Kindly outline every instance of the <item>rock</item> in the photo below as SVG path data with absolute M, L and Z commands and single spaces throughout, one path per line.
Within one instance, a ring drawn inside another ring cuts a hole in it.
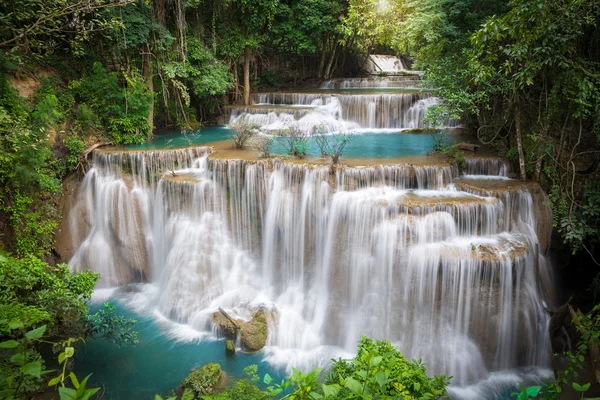
M 226 340 L 225 343 L 225 352 L 227 356 L 231 357 L 235 355 L 236 351 L 234 343 L 232 340 Z
M 59 255 L 61 262 L 68 262 L 75 252 L 77 246 L 78 247 L 88 234 L 91 226 L 88 213 L 85 207 L 81 206 L 81 201 L 78 189 L 80 181 L 77 173 L 72 173 L 63 180 L 62 187 L 62 194 L 59 200 L 58 209 L 59 213 L 60 223 L 55 232 L 54 241 L 54 248 Z
M 183 380 L 182 387 L 184 390 L 188 389 L 194 392 L 195 396 L 198 398 L 203 395 L 211 394 L 224 387 L 226 376 L 218 363 L 210 363 L 191 373 Z
M 465 143 L 460 143 L 456 145 L 458 149 L 468 151 L 475 152 L 480 146 L 475 144 Z
M 219 335 L 231 340 L 235 340 L 237 336 L 237 328 L 234 323 L 230 320 L 223 314 L 219 310 L 211 315 L 211 320 L 213 324 L 216 328 L 218 335 Z
M 256 352 L 264 347 L 267 339 L 268 329 L 267 319 L 264 310 L 261 309 L 255 312 L 250 321 L 241 323 L 241 341 L 242 347 L 245 351 Z

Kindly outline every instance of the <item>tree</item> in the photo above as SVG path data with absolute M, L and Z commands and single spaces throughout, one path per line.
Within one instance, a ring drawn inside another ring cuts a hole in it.
M 250 103 L 250 64 L 253 50 L 257 49 L 268 37 L 269 30 L 279 4 L 279 0 L 232 0 L 227 3 L 228 7 L 225 13 L 225 19 L 221 28 L 229 33 L 223 34 L 223 39 L 228 42 L 225 46 L 228 48 L 242 48 L 244 87 L 243 101 L 246 106 Z M 232 40 L 235 44 L 231 44 Z

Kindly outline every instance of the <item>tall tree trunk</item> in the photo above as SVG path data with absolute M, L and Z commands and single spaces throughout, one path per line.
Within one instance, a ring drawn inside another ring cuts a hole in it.
M 525 161 L 522 139 L 521 118 L 520 102 L 517 93 L 515 103 L 515 115 L 516 133 L 516 137 L 518 150 L 520 171 L 520 175 L 521 179 L 525 181 L 527 179 Z
M 321 53 L 318 71 L 317 72 L 317 77 L 319 78 L 323 78 L 326 58 L 328 39 L 325 35 L 322 45 Z
M 250 63 L 251 51 L 249 47 L 245 47 L 244 50 L 244 105 L 250 105 Z
M 329 60 L 327 64 L 326 69 L 324 73 L 324 79 L 329 79 L 330 77 L 331 68 L 333 64 L 338 46 L 336 44 L 332 52 Z
M 152 63 L 151 56 L 150 47 L 147 43 L 146 48 L 146 52 L 143 56 L 143 73 L 144 79 L 149 89 L 151 96 L 150 104 L 149 105 L 148 122 L 150 129 L 150 133 L 152 133 L 154 125 L 153 126 L 154 110 L 154 89 L 153 84 Z

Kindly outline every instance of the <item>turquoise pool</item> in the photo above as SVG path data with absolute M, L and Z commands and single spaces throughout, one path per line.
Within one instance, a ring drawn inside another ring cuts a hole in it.
M 346 146 L 343 157 L 350 158 L 393 158 L 424 155 L 431 151 L 436 139 L 441 137 L 441 133 L 404 133 L 396 131 L 366 131 L 352 133 L 352 141 Z M 195 132 L 185 133 L 171 133 L 157 134 L 146 144 L 124 146 L 125 149 L 135 149 L 152 150 L 184 147 L 193 145 L 200 146 L 229 139 L 232 133 L 227 127 L 219 126 L 217 127 L 207 127 Z M 275 137 L 272 152 L 276 154 L 286 154 L 285 139 Z M 309 138 L 309 155 L 320 156 L 318 147 L 313 140 Z M 449 135 L 447 139 L 452 142 L 462 141 L 466 138 Z
M 262 377 L 266 372 L 278 380 L 286 374 L 274 369 L 262 361 L 263 356 L 260 352 L 255 354 L 238 353 L 231 358 L 225 356 L 223 340 L 219 340 L 185 343 L 175 341 L 165 336 L 152 318 L 135 314 L 111 299 L 120 314 L 138 320 L 134 328 L 139 334 L 139 344 L 130 347 L 119 348 L 113 343 L 103 340 L 88 340 L 86 344 L 79 346 L 76 351 L 75 372 L 80 379 L 92 373 L 88 387 L 101 387 L 102 398 L 110 400 L 153 400 L 156 394 L 165 396 L 180 385 L 183 379 L 190 373 L 193 368 L 197 369 L 208 363 L 217 362 L 233 381 L 246 376 L 242 372 L 246 366 L 257 364 L 259 369 L 258 374 Z M 94 306 L 92 312 L 96 311 L 99 306 Z

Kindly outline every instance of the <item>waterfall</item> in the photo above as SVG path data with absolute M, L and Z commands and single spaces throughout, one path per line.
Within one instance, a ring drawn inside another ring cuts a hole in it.
M 447 165 L 399 165 L 363 167 L 337 167 L 304 165 L 279 161 L 212 160 L 206 147 L 146 152 L 93 152 L 93 165 L 78 189 L 78 200 L 70 216 L 74 230 L 82 213 L 89 227 L 74 234 L 76 251 L 69 264 L 75 270 L 91 269 L 101 273 L 101 288 L 141 282 L 146 289 L 128 294 L 137 308 L 211 336 L 210 316 L 220 306 L 235 317 L 246 318 L 258 307 L 266 309 L 272 321 L 264 357 L 275 365 L 305 369 L 327 365 L 329 358 L 352 354 L 361 335 L 391 340 L 406 356 L 423 358 L 431 372 L 453 375 L 452 387 L 461 388 L 489 378 L 499 371 L 524 366 L 548 367 L 546 302 L 551 296 L 550 266 L 546 257 L 551 217 L 542 207 L 543 193 L 537 186 L 509 181 L 507 177 L 472 176 L 485 173 L 507 174 L 500 161 L 491 159 L 467 161 L 467 179 L 460 177 L 457 168 Z
M 245 107 L 230 107 L 230 124 L 241 122 L 257 124 L 265 131 L 277 131 L 288 128 L 292 124 L 299 127 L 307 132 L 311 132 L 316 127 L 328 133 L 345 132 L 362 129 L 390 129 L 397 130 L 430 128 L 432 124 L 423 121 L 429 107 L 440 104 L 440 100 L 425 93 L 336 94 L 322 93 L 300 93 L 275 92 L 254 94 L 253 97 L 257 105 L 251 108 Z M 446 120 L 445 127 L 459 127 L 459 121 Z

